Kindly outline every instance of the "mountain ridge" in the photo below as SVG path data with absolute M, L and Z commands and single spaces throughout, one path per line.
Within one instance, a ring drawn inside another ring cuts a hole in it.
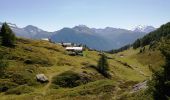
M 44 31 L 44 30 L 32 25 L 29 25 L 22 28 L 17 27 L 17 25 L 10 23 L 9 23 L 11 27 L 11 28 L 17 36 L 21 37 L 34 39 L 49 38 L 54 42 L 60 42 L 64 41 L 65 42 L 70 42 L 87 45 L 90 48 L 98 50 L 103 50 L 105 51 L 113 49 L 119 48 L 127 44 L 133 43 L 137 38 L 140 38 L 147 34 L 146 32 L 138 31 L 134 31 L 125 29 L 109 27 L 101 28 L 90 28 L 85 25 L 79 25 L 72 28 L 64 28 L 60 30 L 53 32 Z M 0 24 L 2 24 L 1 22 Z
M 142 32 L 149 33 L 155 30 L 156 30 L 156 28 L 152 26 L 148 25 L 139 25 L 137 26 L 131 30 L 137 32 Z

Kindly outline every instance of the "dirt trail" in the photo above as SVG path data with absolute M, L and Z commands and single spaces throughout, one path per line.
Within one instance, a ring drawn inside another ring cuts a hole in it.
M 46 93 L 50 86 L 52 82 L 52 78 L 57 75 L 61 73 L 56 73 L 58 74 L 54 73 L 52 74 L 48 77 L 49 82 L 43 87 L 43 91 L 42 94 L 45 95 L 46 95 Z
M 137 67 L 133 67 L 133 66 L 128 64 L 127 62 L 123 62 L 114 58 L 113 60 L 129 68 L 131 68 L 131 69 L 136 71 L 140 73 L 138 74 L 141 74 L 143 76 L 148 77 L 145 73 L 138 68 Z

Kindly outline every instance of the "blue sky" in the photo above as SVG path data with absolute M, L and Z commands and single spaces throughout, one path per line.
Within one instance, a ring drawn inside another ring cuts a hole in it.
M 109 26 L 112 27 L 130 29 L 138 25 L 151 25 L 157 27 L 158 27 L 162 24 L 166 23 L 170 21 L 170 8 L 169 3 L 170 5 L 170 0 L 0 0 L 0 22 L 4 22 L 5 21 L 17 24 L 19 27 L 23 27 L 27 25 L 34 25 L 48 31 L 53 31 L 58 30 L 64 27 L 74 27 L 72 26 L 83 24 L 89 26 L 89 27 L 102 28 Z

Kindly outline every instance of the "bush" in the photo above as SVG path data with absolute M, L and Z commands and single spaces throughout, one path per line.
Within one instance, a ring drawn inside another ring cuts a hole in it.
M 0 83 L 0 92 L 5 92 L 9 89 L 11 89 L 17 87 L 18 85 L 14 83 L 7 80 L 1 80 Z
M 8 66 L 8 62 L 4 60 L 4 59 L 3 55 L 0 55 L 0 78 L 3 74 L 4 75 L 5 70 Z
M 29 64 L 33 64 L 34 62 L 32 60 L 28 59 L 24 61 L 24 63 Z
M 23 86 L 19 86 L 15 88 L 11 89 L 10 89 L 4 94 L 14 94 L 18 95 L 28 93 L 30 93 L 34 91 L 34 89 L 26 85 L 21 85 Z
M 66 71 L 68 72 L 65 72 L 53 78 L 53 82 L 51 82 L 55 85 L 57 85 L 61 87 L 70 87 L 70 88 L 78 86 L 82 84 L 84 84 L 90 81 L 91 80 L 87 77 L 71 71 Z
M 36 83 L 35 76 L 30 73 L 26 72 L 22 72 L 24 73 L 17 73 L 13 74 L 11 78 L 12 78 L 12 82 L 16 83 L 20 85 L 22 85 L 26 84 L 32 86 L 32 85 L 36 85 Z

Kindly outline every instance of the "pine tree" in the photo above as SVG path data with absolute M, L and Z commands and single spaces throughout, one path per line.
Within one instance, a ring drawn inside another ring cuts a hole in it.
M 137 48 L 140 47 L 140 43 L 141 45 L 140 40 L 141 39 L 138 39 L 134 42 L 133 47 L 135 49 Z
M 1 42 L 3 46 L 12 47 L 13 47 L 15 43 L 15 38 L 16 40 L 15 35 L 8 25 L 7 23 L 3 23 L 1 30 L 0 37 L 1 35 Z
M 98 71 L 106 77 L 110 78 L 108 77 L 111 75 L 108 74 L 109 66 L 108 64 L 106 55 L 102 54 L 99 60 L 98 65 Z
M 166 60 L 166 62 L 164 66 L 162 66 L 162 68 L 160 70 L 156 71 L 153 70 L 153 77 L 151 81 L 149 83 L 149 89 L 148 89 L 153 95 L 154 100 L 170 100 L 168 99 L 170 96 L 170 40 L 167 39 L 170 38 L 169 36 L 166 40 L 165 38 L 165 42 L 162 43 L 161 50 L 162 54 L 165 56 Z

